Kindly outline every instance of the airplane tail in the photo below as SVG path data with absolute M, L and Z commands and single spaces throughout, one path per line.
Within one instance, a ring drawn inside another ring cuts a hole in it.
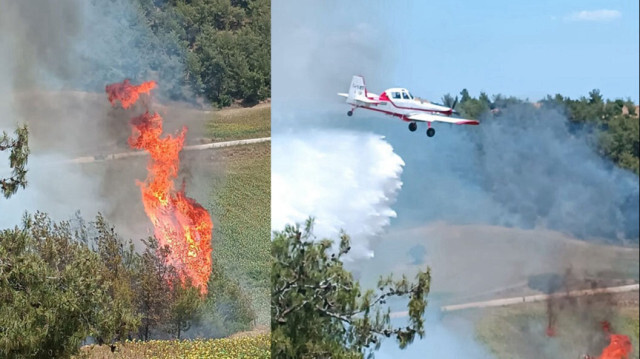
M 353 100 L 357 97 L 367 97 L 367 91 L 365 85 L 364 78 L 361 76 L 354 75 L 356 76 L 353 76 L 349 90 L 348 98 L 349 100 Z

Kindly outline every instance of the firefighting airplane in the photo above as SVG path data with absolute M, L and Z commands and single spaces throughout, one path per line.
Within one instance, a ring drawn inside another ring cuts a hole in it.
M 347 98 L 346 103 L 351 105 L 351 109 L 347 113 L 348 116 L 352 116 L 355 109 L 360 108 L 379 112 L 399 118 L 409 123 L 409 130 L 413 132 L 417 130 L 417 122 L 426 122 L 428 126 L 426 133 L 429 138 L 435 136 L 435 129 L 431 127 L 431 122 L 441 122 L 460 125 L 478 125 L 479 121 L 453 117 L 452 114 L 456 113 L 453 109 L 455 103 L 450 107 L 438 105 L 425 101 L 416 99 L 409 91 L 403 88 L 390 88 L 383 92 L 378 96 L 367 91 L 363 76 L 353 76 L 351 84 L 349 89 L 349 93 L 337 93 L 339 95 Z

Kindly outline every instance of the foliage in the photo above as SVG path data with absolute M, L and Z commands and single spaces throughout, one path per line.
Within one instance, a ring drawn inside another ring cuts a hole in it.
M 45 214 L 37 212 L 34 216 L 25 215 L 23 227 L 0 232 L 0 352 L 5 357 L 68 357 L 76 352 L 81 343 L 89 336 L 94 338 L 98 344 L 107 344 L 114 351 L 117 343 L 137 336 L 145 340 L 166 333 L 178 338 L 203 316 L 205 304 L 209 310 L 217 310 L 232 302 L 240 310 L 224 312 L 226 323 L 251 323 L 253 313 L 241 305 L 247 301 L 236 281 L 226 280 L 221 268 L 215 271 L 212 289 L 222 292 L 225 297 L 209 294 L 209 298 L 203 298 L 197 289 L 188 282 L 182 283 L 177 270 L 167 263 L 168 247 L 159 248 L 155 239 L 144 240 L 145 248 L 141 255 L 136 252 L 132 243 L 123 241 L 100 214 L 95 221 L 87 224 L 79 215 L 72 221 L 54 222 Z
M 260 0 L 234 1 L 228 0 L 195 0 L 191 1 L 177 0 L 168 1 L 138 0 L 139 13 L 157 41 L 156 47 L 169 48 L 161 52 L 164 57 L 175 58 L 184 66 L 184 75 L 180 82 L 198 96 L 203 96 L 220 106 L 229 106 L 233 101 L 240 100 L 246 104 L 254 104 L 270 96 L 270 0 Z M 185 91 L 176 89 L 171 93 L 175 99 L 185 99 Z
M 177 341 L 159 340 L 126 342 L 116 350 L 115 355 L 106 348 L 97 346 L 91 346 L 83 348 L 78 358 L 98 359 L 107 358 L 152 358 L 156 359 L 193 358 L 228 359 L 243 358 L 270 359 L 270 337 L 267 333 L 261 335 L 232 338 L 205 340 Z
M 574 100 L 559 94 L 547 97 L 535 104 L 530 104 L 537 109 L 554 109 L 567 117 L 569 127 L 573 130 L 580 130 L 590 135 L 588 141 L 593 144 L 594 149 L 621 167 L 640 174 L 640 136 L 638 114 L 636 114 L 635 105 L 631 100 L 605 100 L 598 89 L 591 90 L 588 97 L 584 96 Z M 498 94 L 493 96 L 492 101 L 486 93 L 481 93 L 478 98 L 471 97 L 465 88 L 460 92 L 461 98 L 460 103 L 457 107 L 462 116 L 474 119 L 482 118 L 487 119 L 498 118 L 502 109 L 512 105 L 528 103 L 523 100 Z M 442 100 L 452 101 L 452 97 L 448 93 Z
M 181 285 L 179 278 L 176 278 L 172 284 L 171 298 L 169 308 L 169 332 L 175 335 L 177 339 L 181 339 L 181 333 L 190 329 L 192 324 L 198 322 L 201 314 L 200 309 L 202 305 L 202 299 L 199 292 L 199 289 L 189 284 Z
M 119 290 L 117 282 L 110 281 L 108 268 L 98 255 L 87 247 L 85 227 L 74 231 L 70 222 L 53 223 L 45 214 L 38 213 L 34 216 L 25 216 L 23 227 L 3 231 L 0 235 L 0 329 L 3 333 L 0 340 L 0 350 L 8 357 L 18 357 L 29 356 L 46 358 L 55 357 L 67 357 L 75 352 L 82 341 L 89 335 L 100 337 L 110 337 L 135 326 L 137 318 L 127 315 L 128 311 L 121 298 L 115 294 Z M 104 238 L 98 237 L 99 242 Z
M 349 236 L 342 234 L 337 252 L 329 253 L 332 249 L 332 242 L 328 240 L 315 241 L 312 228 L 313 222 L 310 218 L 302 232 L 298 226 L 288 226 L 281 232 L 275 232 L 272 247 L 273 267 L 271 273 L 272 291 L 271 302 L 272 356 L 276 358 L 358 358 L 363 356 L 363 350 L 368 350 L 372 357 L 374 349 L 379 349 L 382 338 L 394 337 L 402 349 L 411 343 L 416 336 L 424 336 L 424 323 L 423 316 L 427 303 L 426 298 L 430 288 L 430 268 L 418 273 L 414 283 L 409 282 L 405 276 L 395 282 L 391 275 L 379 279 L 378 290 L 361 291 L 359 284 L 343 266 L 342 259 L 350 250 Z M 390 297 L 408 297 L 409 326 L 402 328 L 393 328 L 390 322 L 390 308 L 383 312 L 382 307 Z
M 16 129 L 15 133 L 16 137 L 14 138 L 9 137 L 7 133 L 3 131 L 0 141 L 0 152 L 10 149 L 9 158 L 9 163 L 12 174 L 9 178 L 0 178 L 0 189 L 5 198 L 8 198 L 15 194 L 20 187 L 25 188 L 27 182 L 26 177 L 27 171 L 25 168 L 28 160 L 28 156 L 30 152 L 28 144 L 28 127 L 25 125 Z

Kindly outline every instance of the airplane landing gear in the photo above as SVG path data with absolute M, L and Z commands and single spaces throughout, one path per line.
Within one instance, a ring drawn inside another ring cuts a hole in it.
M 416 131 L 417 127 L 417 124 L 415 122 L 411 122 L 410 124 L 409 122 L 409 130 L 412 132 Z
M 348 116 L 352 116 L 353 114 L 353 110 L 349 110 L 347 113 Z
M 433 137 L 435 134 L 435 129 L 433 128 L 428 128 L 426 132 L 426 133 L 428 137 Z

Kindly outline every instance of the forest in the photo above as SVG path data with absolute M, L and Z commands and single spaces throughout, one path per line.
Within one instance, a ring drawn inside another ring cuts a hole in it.
M 476 98 L 470 96 L 468 91 L 465 89 L 460 92 L 459 104 L 456 97 L 446 93 L 441 100 L 446 105 L 452 105 L 457 104 L 456 109 L 463 116 L 475 119 L 487 120 L 500 119 L 501 111 L 510 106 L 525 106 L 528 111 L 547 110 L 556 111 L 568 119 L 571 132 L 585 134 L 591 146 L 602 156 L 609 159 L 618 166 L 638 174 L 640 173 L 639 155 L 640 149 L 640 141 L 639 122 L 636 104 L 630 99 L 605 99 L 598 89 L 591 90 L 587 96 L 583 96 L 577 99 L 571 99 L 560 94 L 548 95 L 543 99 L 537 102 L 531 102 L 514 97 L 509 97 L 498 94 L 491 97 L 483 92 Z

